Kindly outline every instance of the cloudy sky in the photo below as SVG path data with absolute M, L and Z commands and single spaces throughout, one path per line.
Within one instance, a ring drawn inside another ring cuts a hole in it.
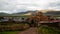
M 60 0 L 0 0 L 0 12 L 11 13 L 24 11 L 29 10 L 38 10 L 47 9 L 51 9 L 60 10 Z

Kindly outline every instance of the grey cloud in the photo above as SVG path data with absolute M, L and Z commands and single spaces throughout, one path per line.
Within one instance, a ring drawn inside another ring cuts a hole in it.
M 2 10 L 11 11 L 15 9 L 15 5 L 12 0 L 0 0 L 0 10 Z
M 56 2 L 53 2 L 48 5 L 51 7 L 55 7 L 60 6 L 60 1 Z
M 52 2 L 52 3 L 49 3 L 45 5 L 40 5 L 40 4 L 38 4 L 39 2 L 37 0 L 33 0 L 33 1 L 32 0 L 30 0 L 27 2 L 27 0 L 25 1 L 25 3 L 23 3 L 23 1 L 21 0 L 22 1 L 21 3 L 18 2 L 18 3 L 16 2 L 17 0 L 0 0 L 0 11 L 9 11 L 10 12 L 10 11 L 17 12 L 18 11 L 19 12 L 20 11 L 28 10 L 31 7 L 32 8 L 33 7 L 33 10 L 35 7 L 36 9 L 40 9 L 41 7 L 42 9 L 47 9 L 49 7 L 60 9 L 58 6 L 60 6 L 60 1 L 59 2 Z M 32 1 L 31 3 L 30 1 Z M 34 3 L 33 1 L 35 1 Z M 38 2 L 36 3 L 36 1 Z M 16 11 L 13 10 L 16 10 Z M 20 0 L 19 1 L 20 1 Z

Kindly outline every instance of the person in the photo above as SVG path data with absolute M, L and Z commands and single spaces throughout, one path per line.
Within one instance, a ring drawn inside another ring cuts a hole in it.
M 23 19 L 22 17 L 21 22 L 24 23 L 25 21 L 24 17 Z

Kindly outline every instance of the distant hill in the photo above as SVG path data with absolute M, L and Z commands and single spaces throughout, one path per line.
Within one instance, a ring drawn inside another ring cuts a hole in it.
M 20 12 L 11 14 L 1 12 L 0 15 L 1 16 L 17 16 L 28 15 L 35 15 L 36 11 L 28 11 L 24 12 Z M 44 15 L 50 15 L 57 16 L 55 15 L 60 16 L 60 11 L 46 11 L 48 12 L 44 13 Z
M 0 15 L 1 16 L 9 16 L 10 14 L 5 13 L 1 12 Z
M 2 12 L 1 11 L 0 16 L 16 16 L 27 15 L 31 15 L 35 13 L 37 11 L 27 11 L 25 12 L 21 12 L 10 14 Z
M 25 11 L 27 12 L 23 12 L 13 13 L 16 14 L 24 14 L 31 13 L 35 13 L 37 11 Z
M 31 14 L 32 15 L 36 13 L 36 11 L 25 11 L 27 12 L 22 12 L 14 13 L 14 15 L 26 15 Z
M 60 11 L 49 11 L 44 14 L 46 15 L 55 15 L 60 16 Z

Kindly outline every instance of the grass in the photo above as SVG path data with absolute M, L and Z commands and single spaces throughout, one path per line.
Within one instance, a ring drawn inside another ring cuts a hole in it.
M 0 32 L 0 34 L 17 34 L 19 32 L 23 32 L 19 30 L 20 31 L 16 30 L 18 31 L 13 30 L 15 31 L 4 31 Z M 20 26 L 18 27 L 22 26 L 22 27 L 26 25 L 23 23 L 19 24 L 13 24 L 9 25 L 11 24 L 4 25 L 0 25 L 2 27 L 7 27 L 10 26 L 8 27 L 15 26 Z
M 42 26 L 38 28 L 38 34 L 41 34 L 39 33 L 44 34 L 60 34 L 60 30 L 50 27 Z
M 25 28 L 29 28 L 29 25 L 25 23 L 15 24 L 11 24 L 13 23 L 5 25 L 0 25 L 0 30 L 4 29 L 3 30 L 3 31 L 8 30 L 24 30 Z M 27 27 L 27 25 L 28 25 L 28 26 Z
M 0 32 L 0 34 L 17 34 L 18 32 L 22 32 L 20 31 L 3 31 L 5 32 Z

